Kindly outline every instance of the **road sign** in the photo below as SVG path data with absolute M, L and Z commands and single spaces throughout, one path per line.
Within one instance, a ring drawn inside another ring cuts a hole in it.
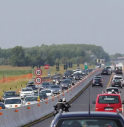
M 45 65 L 45 67 L 44 65 L 45 69 L 49 69 L 49 65 Z
M 35 80 L 36 85 L 37 84 L 41 84 L 42 82 L 42 78 L 40 77 L 36 77 Z
M 88 66 L 86 65 L 83 66 L 85 67 L 83 68 L 88 69 Z
M 42 70 L 39 68 L 35 70 L 36 77 L 37 76 L 41 76 L 42 74 Z

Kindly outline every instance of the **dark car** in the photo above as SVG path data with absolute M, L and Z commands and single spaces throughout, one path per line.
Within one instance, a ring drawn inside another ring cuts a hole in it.
M 65 78 L 70 77 L 70 74 L 68 73 L 64 73 L 63 75 L 63 79 L 67 79 Z
M 29 84 L 25 86 L 29 88 L 30 86 L 32 88 L 34 92 L 37 92 L 37 88 L 38 89 L 35 85 Z
M 102 79 L 98 78 L 94 78 L 92 82 L 92 87 L 96 86 L 100 86 L 103 87 L 103 83 Z
M 86 70 L 82 70 L 82 75 L 84 76 L 88 75 L 87 71 Z
M 124 119 L 122 115 L 118 112 L 119 113 L 102 112 L 95 112 L 91 111 L 93 112 L 88 113 L 90 112 L 77 112 L 63 113 L 59 112 L 58 115 L 56 115 L 51 124 L 50 127 L 124 127 Z
M 4 92 L 4 94 L 2 98 L 3 103 L 5 99 L 14 97 L 18 97 L 19 95 L 14 91 L 6 91 L 8 92 Z
M 49 82 L 42 82 L 41 87 L 46 88 L 47 88 L 51 85 L 53 85 Z
M 6 109 L 5 106 L 6 105 L 2 102 L 0 102 L 0 106 L 2 109 Z
M 26 84 L 29 85 L 34 85 L 35 84 L 34 81 L 30 81 Z
M 48 97 L 45 92 L 43 93 L 44 92 L 40 93 L 42 92 L 39 93 L 40 100 L 45 100 L 47 97 L 48 99 Z M 38 93 L 33 94 L 36 96 L 38 96 Z
M 101 75 L 108 74 L 106 75 L 111 75 L 111 73 L 110 69 L 104 68 L 101 73 Z
M 65 79 L 61 81 L 60 86 L 62 89 L 62 90 L 66 90 L 71 87 L 71 83 L 70 80 L 67 80 Z
M 75 80 L 79 80 L 83 78 L 83 77 L 82 73 L 75 73 L 74 72 L 73 77 Z
M 70 77 L 66 78 L 66 80 L 70 80 L 71 84 L 74 85 L 75 85 L 75 81 L 74 78 Z
M 59 76 L 55 77 L 53 79 L 53 84 L 60 84 L 61 80 L 61 77 Z
M 111 86 L 114 87 L 121 87 L 122 89 L 122 83 L 120 79 L 114 79 L 112 82 Z
M 66 70 L 65 74 L 66 73 L 69 73 L 72 78 L 73 74 L 73 70 Z

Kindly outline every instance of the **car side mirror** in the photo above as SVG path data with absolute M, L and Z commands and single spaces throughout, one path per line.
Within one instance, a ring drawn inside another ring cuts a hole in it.
M 95 100 L 94 102 L 93 100 L 92 104 L 96 104 Z
M 124 104 L 124 100 L 123 99 L 122 104 Z

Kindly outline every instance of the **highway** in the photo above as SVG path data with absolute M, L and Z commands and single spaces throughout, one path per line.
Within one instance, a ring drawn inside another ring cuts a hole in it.
M 88 110 L 89 98 L 89 88 L 87 88 L 72 104 L 72 106 L 70 110 L 71 111 L 86 111 Z M 103 85 L 104 85 L 103 87 L 97 86 L 94 87 L 90 86 L 90 102 L 91 106 L 90 107 L 91 111 L 94 111 L 95 107 L 96 106 L 92 104 L 92 101 L 95 101 L 97 96 L 97 95 L 102 93 L 102 90 L 105 90 L 107 86 L 111 85 L 110 84 L 110 82 L 111 76 L 109 75 L 104 75 L 102 76 L 104 80 Z M 45 127 L 49 127 L 51 122 L 52 121 L 54 117 L 49 117 L 51 118 L 48 118 L 38 123 L 33 125 L 33 122 L 32 125 L 26 127 L 43 127 L 41 126 Z M 121 99 L 124 99 L 124 89 L 122 89 L 123 91 L 122 96 L 123 98 Z

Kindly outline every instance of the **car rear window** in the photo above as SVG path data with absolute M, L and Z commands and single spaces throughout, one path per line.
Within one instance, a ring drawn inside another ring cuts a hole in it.
M 80 119 L 74 118 L 76 119 L 72 118 L 74 119 L 60 119 L 57 124 L 56 127 L 123 127 L 121 123 L 118 119 L 108 119 L 106 118 L 107 119 L 102 118 L 104 119 L 90 119 L 92 118 L 88 119 Z
M 113 89 L 115 92 L 119 92 L 119 90 L 114 88 L 110 89 L 105 90 L 108 92 L 112 92 Z
M 117 96 L 109 96 L 111 95 L 107 96 L 105 95 L 103 96 L 99 96 L 98 103 L 101 104 L 115 104 L 119 103 L 119 97 Z

